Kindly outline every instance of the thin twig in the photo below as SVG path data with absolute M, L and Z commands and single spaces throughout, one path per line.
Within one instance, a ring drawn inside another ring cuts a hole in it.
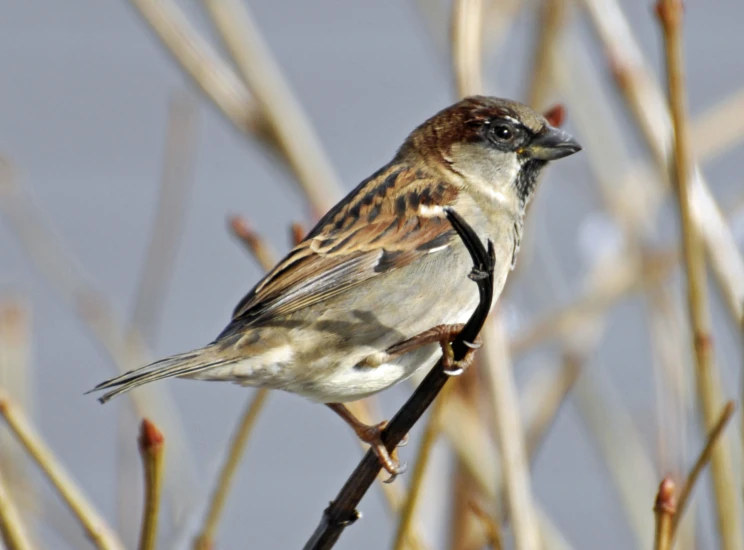
M 138 550 L 155 550 L 157 541 L 161 490 L 163 477 L 164 437 L 155 425 L 145 418 L 142 422 L 138 442 L 139 449 L 143 465 L 145 487 L 144 496 L 145 500 Z
M 413 520 L 423 487 L 424 478 L 434 445 L 440 433 L 439 418 L 441 414 L 442 406 L 447 397 L 447 391 L 443 391 L 432 407 L 429 418 L 425 427 L 413 469 L 409 488 L 405 502 L 400 512 L 400 517 L 393 545 L 393 550 L 404 550 L 408 547 L 410 530 L 413 525 Z
M 263 39 L 245 4 L 236 0 L 202 0 L 240 74 L 253 95 L 280 149 L 291 167 L 315 214 L 319 216 L 328 211 L 342 195 L 342 188 L 310 122 L 303 112 Z
M 0 540 L 8 550 L 32 550 L 33 546 L 28 531 L 18 510 L 15 504 L 9 487 L 4 478 L 2 471 L 0 471 Z
M 674 494 L 675 490 L 675 483 L 669 478 L 665 478 L 660 484 L 654 505 L 655 525 L 654 550 L 671 550 L 673 538 L 673 529 L 672 524 L 676 511 L 675 498 Z
M 374 481 L 381 469 L 380 461 L 373 451 L 369 450 L 350 476 L 337 496 L 323 514 L 321 521 L 316 530 L 305 545 L 305 550 L 323 550 L 333 547 L 347 525 L 351 524 L 359 517 L 356 506 Z M 481 329 L 490 308 L 493 292 L 492 280 L 494 260 L 492 244 L 487 253 L 478 237 L 462 218 L 449 208 L 445 210 L 450 221 L 470 252 L 476 270 L 489 275 L 476 278 L 480 295 L 480 302 L 467 324 L 452 343 L 455 359 L 462 359 L 470 348 L 464 343 L 474 341 Z M 447 382 L 449 376 L 445 373 L 441 358 L 427 375 L 412 395 L 384 429 L 382 435 L 382 441 L 391 453 L 431 404 Z
M 483 493 L 463 462 L 459 457 L 455 455 L 450 485 L 452 492 L 450 511 L 448 545 L 449 550 L 471 550 L 483 548 L 487 543 L 487 533 L 482 523 L 471 510 L 471 502 L 483 499 Z M 474 417 L 477 413 L 482 401 L 480 390 L 481 380 L 479 376 L 480 360 L 475 360 L 473 366 L 456 379 L 447 399 L 444 403 L 447 410 L 453 395 L 461 403 L 466 403 L 470 405 Z M 440 415 L 440 429 L 445 436 L 448 434 L 442 430 L 444 422 L 452 423 L 452 420 L 446 420 Z M 486 440 L 482 444 L 490 445 L 491 441 Z
M 455 0 L 453 4 L 452 27 L 452 52 L 458 98 L 481 93 L 483 89 L 482 74 L 482 58 L 483 4 L 482 0 Z
M 291 224 L 291 241 L 293 246 L 298 245 L 304 238 L 307 232 L 303 225 L 299 222 L 295 222 Z
M 276 263 L 277 255 L 266 242 L 252 227 L 245 218 L 239 215 L 229 217 L 229 228 L 233 235 L 239 239 L 246 249 L 262 268 L 266 271 L 271 270 Z
M 488 542 L 494 550 L 501 550 L 504 546 L 500 526 L 496 519 L 489 514 L 475 501 L 470 501 L 470 507 L 475 516 L 479 519 L 484 526 L 487 534 Z
M 496 437 L 501 453 L 504 485 L 506 490 L 506 499 L 514 535 L 515 547 L 519 550 L 539 550 L 542 546 L 539 531 L 537 517 L 534 509 L 522 421 L 519 415 L 519 400 L 503 328 L 497 317 L 486 323 L 487 331 L 482 354 L 483 370 L 490 385 L 491 401 L 496 428 Z
M 218 527 L 234 477 L 241 460 L 257 419 L 264 406 L 269 393 L 268 389 L 262 388 L 256 391 L 246 408 L 231 440 L 226 460 L 219 472 L 218 480 L 212 493 L 203 525 L 194 543 L 194 550 L 207 550 L 214 547 L 214 540 Z
M 174 263 L 185 221 L 185 215 L 194 181 L 194 164 L 196 156 L 197 135 L 196 112 L 192 101 L 184 95 L 178 93 L 171 100 L 162 177 L 157 209 L 146 257 L 137 288 L 132 315 L 132 323 L 151 343 L 155 340 L 164 301 L 167 294 L 168 282 L 172 276 Z
M 700 162 L 712 160 L 728 151 L 744 139 L 744 88 L 735 92 L 707 109 L 693 120 L 691 136 L 696 156 Z
M 180 8 L 171 0 L 129 0 L 182 69 L 190 76 L 203 92 L 220 110 L 233 125 L 243 133 L 264 136 L 265 132 L 261 116 L 246 87 L 230 67 L 213 50 L 209 45 L 190 24 Z
M 713 427 L 723 401 L 721 383 L 714 359 L 703 243 L 693 214 L 691 200 L 691 150 L 689 144 L 683 50 L 683 34 L 682 30 L 683 8 L 681 0 L 660 0 L 656 7 L 663 32 L 666 52 L 666 63 L 670 106 L 674 129 L 674 169 L 670 179 L 675 182 L 683 236 L 683 248 L 686 268 L 689 314 L 693 335 L 698 394 L 706 427 Z M 718 513 L 718 525 L 723 546 L 727 550 L 742 550 L 743 545 L 738 508 L 739 500 L 736 494 L 731 454 L 725 445 L 717 445 L 712 452 L 712 473 Z
M 718 419 L 708 435 L 704 446 L 694 465 L 688 474 L 678 499 L 677 512 L 674 518 L 673 527 L 673 533 L 676 532 L 678 526 L 688 505 L 689 500 L 698 478 L 709 461 L 710 461 L 717 443 L 719 442 L 726 426 L 735 411 L 735 406 L 733 401 L 729 401 L 725 406 Z
M 98 513 L 81 490 L 57 460 L 33 428 L 24 415 L 4 389 L 0 388 L 0 414 L 5 420 L 8 426 L 31 457 L 36 463 L 80 522 L 89 538 L 97 548 L 108 550 L 124 550 L 123 544 Z
M 568 7 L 565 0 L 541 0 L 538 12 L 538 27 L 535 33 L 536 41 L 529 87 L 527 95 L 527 103 L 535 109 L 542 109 L 546 104 L 552 89 L 552 71 L 550 65 L 553 60 L 552 50 L 556 47 L 556 43 L 565 24 Z
M 30 361 L 31 345 L 31 315 L 29 302 L 21 297 L 11 295 L 0 298 L 0 386 L 13 395 L 18 406 L 27 411 L 32 411 L 31 395 L 33 382 Z M 33 509 L 39 505 L 37 491 L 29 478 L 26 457 L 13 436 L 4 426 L 0 426 L 0 470 L 4 471 L 8 482 L 8 489 L 12 498 L 24 509 Z
M 681 323 L 684 319 L 682 304 L 675 300 L 669 285 L 661 284 L 647 284 L 645 295 L 651 345 L 655 400 L 657 409 L 656 436 L 659 457 L 658 461 L 663 471 L 680 472 L 683 466 L 684 452 L 686 448 L 688 410 L 692 410 L 694 394 L 688 380 L 685 358 L 689 352 Z

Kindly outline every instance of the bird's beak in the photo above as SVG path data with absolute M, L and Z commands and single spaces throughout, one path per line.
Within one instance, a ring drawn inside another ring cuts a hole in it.
M 582 148 L 572 136 L 564 131 L 549 125 L 527 145 L 523 148 L 522 153 L 530 158 L 547 161 L 551 161 L 565 157 L 580 151 Z

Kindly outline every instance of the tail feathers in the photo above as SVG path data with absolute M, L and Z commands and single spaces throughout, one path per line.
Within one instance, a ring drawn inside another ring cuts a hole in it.
M 106 389 L 115 388 L 114 390 L 106 393 L 98 399 L 103 404 L 118 395 L 145 384 L 167 378 L 187 376 L 228 362 L 225 358 L 220 358 L 213 354 L 211 346 L 168 357 L 131 371 L 104 382 L 89 390 L 86 394 Z

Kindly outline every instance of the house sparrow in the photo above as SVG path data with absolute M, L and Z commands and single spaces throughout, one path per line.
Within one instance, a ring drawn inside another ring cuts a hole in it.
M 406 379 L 419 369 L 429 369 L 448 349 L 449 343 L 476 308 L 479 298 L 477 288 L 467 280 L 472 266 L 467 250 L 444 215 L 444 207 L 453 207 L 484 241 L 492 240 L 495 252 L 494 301 L 498 298 L 519 249 L 525 209 L 535 190 L 538 175 L 547 162 L 573 154 L 582 148 L 570 135 L 550 125 L 545 118 L 525 105 L 502 99 L 474 95 L 438 112 L 409 135 L 391 162 L 369 177 L 328 212 L 301 242 L 238 303 L 231 321 L 214 342 L 203 348 L 169 357 L 99 384 L 93 391 L 114 388 L 100 398 L 101 402 L 146 383 L 172 377 L 229 381 L 243 385 L 285 390 L 328 405 L 350 424 L 360 438 L 371 444 L 384 466 L 393 476 L 399 471 L 397 463 L 387 452 L 379 437 L 384 424 L 369 427 L 357 420 L 342 403 L 364 398 Z M 455 374 L 466 364 L 447 364 Z

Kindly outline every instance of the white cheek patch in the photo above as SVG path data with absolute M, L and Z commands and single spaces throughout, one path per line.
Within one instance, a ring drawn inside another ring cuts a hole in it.
M 521 169 L 522 168 L 515 154 L 512 162 L 501 163 L 497 165 L 492 165 L 491 169 L 484 172 L 483 177 L 478 179 L 477 183 L 481 192 L 487 195 L 492 199 L 502 204 L 509 204 L 513 198 L 508 194 L 511 190 L 511 184 L 515 182 Z

